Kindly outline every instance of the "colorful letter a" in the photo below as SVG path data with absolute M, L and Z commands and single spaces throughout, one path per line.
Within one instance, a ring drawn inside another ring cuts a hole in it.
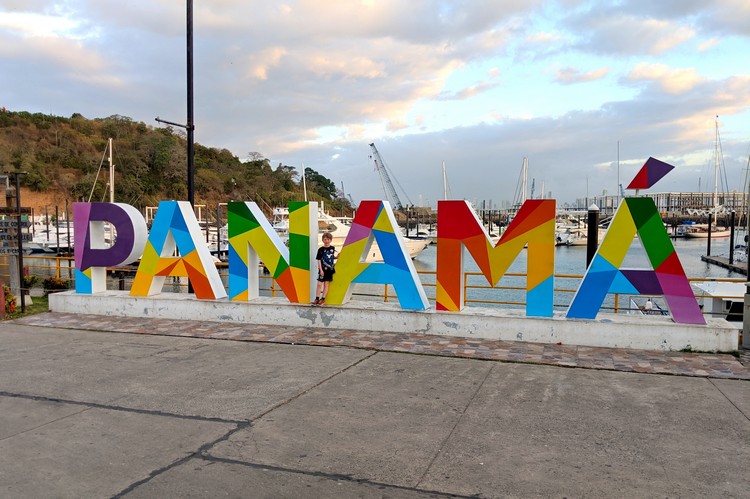
M 706 324 L 679 259 L 652 198 L 626 198 L 619 207 L 603 241 L 588 269 L 567 312 L 567 317 L 591 319 L 595 318 L 605 298 L 607 293 L 644 294 L 663 294 L 675 323 Z M 619 269 L 634 239 L 637 232 L 653 270 L 643 269 Z
M 198 223 L 191 205 L 185 201 L 162 201 L 159 205 L 143 255 L 131 288 L 130 296 L 147 296 L 158 294 L 161 290 L 166 276 L 187 276 L 194 288 L 196 297 L 200 299 L 214 299 L 226 297 L 226 292 L 216 267 L 212 260 L 208 247 L 202 239 Z M 178 256 L 174 256 L 175 250 L 179 252 Z

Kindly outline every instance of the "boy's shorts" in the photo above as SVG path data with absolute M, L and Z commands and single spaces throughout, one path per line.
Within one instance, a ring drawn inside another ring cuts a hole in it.
M 330 282 L 333 280 L 333 276 L 334 272 L 333 269 L 324 269 L 322 275 L 319 272 L 318 279 L 316 279 L 320 282 Z

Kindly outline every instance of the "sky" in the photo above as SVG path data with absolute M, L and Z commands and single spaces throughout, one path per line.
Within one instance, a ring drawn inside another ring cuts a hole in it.
M 374 143 L 388 169 L 402 204 L 433 206 L 445 196 L 498 207 L 516 199 L 522 163 L 528 158 L 528 197 L 552 196 L 560 204 L 626 187 L 650 155 L 677 167 L 650 191 L 714 191 L 717 123 L 721 147 L 720 190 L 743 190 L 750 156 L 750 0 L 628 0 L 612 1 L 466 0 L 309 0 L 272 2 L 256 0 L 194 0 L 195 141 L 209 147 L 226 148 L 244 161 L 255 151 L 277 164 L 312 168 L 332 180 L 355 200 L 386 198 L 368 145 Z M 0 0 L 0 107 L 68 117 L 77 112 L 90 119 L 119 115 L 157 127 L 156 118 L 186 123 L 186 2 L 171 0 Z

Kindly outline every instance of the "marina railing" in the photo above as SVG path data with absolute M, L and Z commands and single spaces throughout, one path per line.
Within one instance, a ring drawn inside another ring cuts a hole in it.
M 492 286 L 484 278 L 481 272 L 468 272 L 464 274 L 464 294 L 466 307 L 479 306 L 525 308 L 526 285 L 524 273 L 506 273 L 498 285 Z M 24 257 L 25 273 L 37 276 L 42 280 L 49 277 L 54 277 L 69 284 L 70 288 L 74 288 L 75 266 L 73 257 L 28 255 Z M 559 311 L 567 309 L 580 283 L 583 276 L 575 274 L 555 274 L 555 297 L 554 308 Z M 389 302 L 397 299 L 395 291 L 391 285 L 355 285 L 352 295 L 359 299 Z M 108 268 L 107 277 L 107 290 L 129 290 L 138 266 Z M 611 313 L 647 313 L 642 306 L 631 307 L 633 295 L 611 293 L 601 309 Z M 283 296 L 283 292 L 271 275 L 263 267 L 259 271 L 261 294 L 274 297 Z M 436 271 L 418 271 L 421 282 L 430 301 L 435 303 Z M 187 279 L 174 277 L 165 282 L 164 292 L 187 292 L 188 288 Z M 692 283 L 707 282 L 733 282 L 746 283 L 746 278 L 717 278 L 695 277 L 688 280 Z M 724 296 L 710 295 L 692 288 L 697 299 L 737 299 L 737 296 Z M 0 278 L 8 283 L 9 267 L 7 258 L 0 258 Z M 228 276 L 228 263 L 218 262 L 217 267 L 226 287 Z M 706 315 L 720 315 L 719 312 L 710 312 L 703 310 Z M 634 295 L 644 299 L 644 295 Z

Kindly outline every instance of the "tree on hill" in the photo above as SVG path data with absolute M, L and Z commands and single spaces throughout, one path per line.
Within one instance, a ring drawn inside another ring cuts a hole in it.
M 144 210 L 146 206 L 155 206 L 162 199 L 187 199 L 186 143 L 184 134 L 169 127 L 156 128 L 120 115 L 114 115 L 101 119 L 88 119 L 76 112 L 69 118 L 26 112 L 6 111 L 0 112 L 0 163 L 27 172 L 22 178 L 23 186 L 39 193 L 53 190 L 63 198 L 72 201 L 100 201 L 105 199 L 108 164 L 103 156 L 109 138 L 114 138 L 115 198 Z M 303 199 L 301 181 L 295 167 L 280 164 L 274 169 L 267 158 L 258 152 L 249 153 L 245 162 L 229 151 L 195 144 L 195 201 L 210 207 L 232 200 L 256 201 L 265 209 Z M 335 201 L 337 195 L 334 182 L 311 169 L 306 169 L 308 187 L 313 186 L 314 197 L 330 203 L 338 209 L 350 213 L 352 206 Z

